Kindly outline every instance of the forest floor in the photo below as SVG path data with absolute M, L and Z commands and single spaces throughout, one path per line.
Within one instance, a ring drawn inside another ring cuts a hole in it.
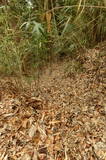
M 50 69 L 46 69 L 44 74 L 39 78 L 39 82 L 33 81 L 30 85 L 30 87 L 27 86 L 21 91 L 18 86 L 18 81 L 10 78 L 0 80 L 0 160 L 106 160 L 106 106 L 105 91 L 106 87 L 105 74 L 105 55 L 106 49 L 103 45 L 103 47 L 97 47 L 93 49 L 89 49 L 85 54 L 85 59 L 84 66 L 86 70 L 85 72 L 76 73 L 75 75 L 70 75 L 66 73 L 64 69 L 66 68 L 68 62 L 66 61 L 59 62 L 52 65 L 52 72 Z

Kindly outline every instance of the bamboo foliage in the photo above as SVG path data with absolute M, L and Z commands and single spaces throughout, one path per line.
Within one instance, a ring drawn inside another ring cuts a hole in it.
M 97 43 L 105 40 L 106 36 L 106 23 L 105 19 L 106 15 L 106 0 L 88 0 L 90 1 L 84 0 L 49 0 L 18 0 L 20 1 L 15 0 L 13 1 L 11 0 L 7 2 L 0 3 L 0 49 L 1 47 L 0 54 L 0 68 L 5 68 L 1 70 L 9 73 L 16 72 L 21 72 L 22 65 L 24 64 L 24 70 L 33 70 L 38 67 L 47 63 L 48 59 L 51 59 L 57 55 L 58 56 L 65 52 L 65 53 L 70 55 L 78 49 L 81 48 L 91 47 Z M 11 43 L 11 47 L 7 46 Z M 51 56 L 52 54 L 52 58 L 48 58 Z M 14 59 L 17 61 L 14 63 Z

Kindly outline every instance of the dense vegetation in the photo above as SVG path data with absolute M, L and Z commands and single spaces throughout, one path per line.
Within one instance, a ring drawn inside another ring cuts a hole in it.
M 3 1 L 0 1 L 0 74 L 5 75 L 30 75 L 35 73 L 35 70 L 42 71 L 43 67 L 51 64 L 52 60 L 64 58 L 64 56 L 69 56 L 74 59 L 78 53 L 75 51 L 79 50 L 81 54 L 87 48 L 89 48 L 95 45 L 99 42 L 104 41 L 106 36 L 106 23 L 105 19 L 106 15 L 106 7 L 105 0 L 88 0 L 90 1 L 84 0 L 39 0 L 31 0 L 33 1 L 27 0 L 7 0 Z

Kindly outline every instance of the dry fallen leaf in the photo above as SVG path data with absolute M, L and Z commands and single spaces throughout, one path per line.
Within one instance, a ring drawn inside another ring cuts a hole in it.
M 21 159 L 22 160 L 31 160 L 31 156 L 30 155 L 26 153 L 26 154 L 23 155 Z
M 34 137 L 34 136 L 36 133 L 37 128 L 36 125 L 32 125 L 28 132 L 30 138 Z

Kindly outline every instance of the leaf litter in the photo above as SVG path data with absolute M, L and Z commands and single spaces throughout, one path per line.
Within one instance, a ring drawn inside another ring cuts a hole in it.
M 86 68 L 86 72 L 75 74 L 75 77 L 67 76 L 64 72 L 64 68 L 67 63 L 66 61 L 53 64 L 52 68 L 52 72 L 50 76 L 49 69 L 46 70 L 44 75 L 42 75 L 37 86 L 33 81 L 30 88 L 25 92 L 21 92 L 16 85 L 12 80 L 1 80 L 0 93 L 0 160 L 106 160 L 106 106 L 105 91 L 106 87 L 105 80 L 105 56 L 100 56 L 101 49 L 96 48 L 88 51 L 85 55 L 86 59 L 84 63 L 84 67 Z M 38 92 L 37 96 L 33 96 L 37 93 Z

